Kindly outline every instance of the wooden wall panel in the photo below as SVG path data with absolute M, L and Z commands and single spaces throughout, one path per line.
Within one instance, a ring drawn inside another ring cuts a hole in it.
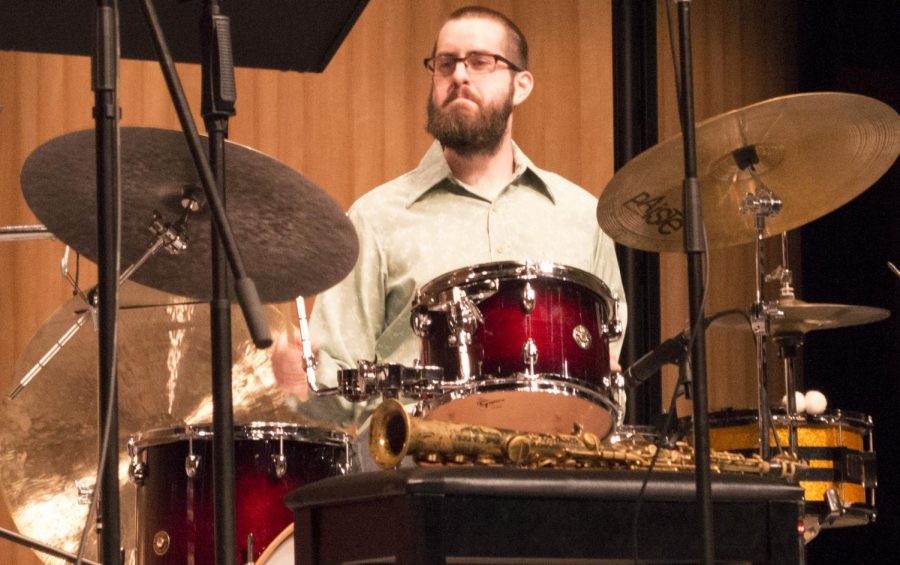
M 759 101 L 796 92 L 796 15 L 793 3 L 776 0 L 698 0 L 692 3 L 692 32 L 694 71 L 695 114 L 698 122 Z M 712 410 L 733 407 L 754 408 L 756 403 L 755 347 L 750 333 L 712 327 L 707 333 L 709 404 Z M 748 244 L 710 252 L 710 280 L 707 315 L 730 308 L 748 309 L 755 297 L 754 246 Z M 664 339 L 684 330 L 688 320 L 686 261 L 682 255 L 667 253 L 661 255 L 661 332 Z M 659 139 L 664 140 L 680 133 L 664 1 L 658 3 Z M 770 355 L 770 399 L 776 402 L 783 394 L 783 372 L 777 359 Z M 667 406 L 676 374 L 675 369 L 667 368 L 664 372 L 663 407 Z M 770 238 L 767 251 L 769 269 L 778 265 L 778 238 Z M 679 413 L 690 413 L 690 401 L 680 401 Z M 771 286 L 766 289 L 771 299 L 778 290 Z M 673 25 L 677 30 L 677 13 L 673 10 Z
M 237 70 L 238 114 L 231 122 L 231 139 L 269 154 L 308 176 L 345 207 L 369 189 L 414 167 L 431 141 L 424 129 L 426 99 L 430 78 L 420 62 L 429 52 L 443 17 L 466 1 L 372 0 L 327 69 L 319 75 L 241 69 Z M 508 0 L 483 3 L 509 14 L 525 31 L 532 47 L 536 88 L 532 98 L 516 114 L 516 139 L 539 165 L 562 173 L 597 195 L 612 176 L 611 15 L 609 3 L 586 0 Z M 0 61 L 0 226 L 19 225 L 36 222 L 20 193 L 19 172 L 27 156 L 41 144 L 68 132 L 94 127 L 91 118 L 90 64 L 88 58 L 1 52 Z M 0 344 L 0 394 L 6 394 L 21 375 L 13 375 L 13 365 L 39 327 L 71 296 L 58 271 L 63 244 L 55 241 L 0 243 L 0 314 L 5 332 Z M 121 68 L 122 125 L 178 128 L 157 63 L 124 61 Z M 195 65 L 178 65 L 195 116 L 199 109 L 199 68 Z M 0 565 L 38 563 L 32 552 L 0 540 Z M 92 265 L 83 265 L 83 284 L 95 282 Z M 8 528 L 11 522 L 4 508 L 0 524 Z M 65 362 L 64 352 L 54 362 Z

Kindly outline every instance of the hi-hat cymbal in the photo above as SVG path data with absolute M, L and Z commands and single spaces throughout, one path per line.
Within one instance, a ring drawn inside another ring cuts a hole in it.
M 774 98 L 714 117 L 696 125 L 697 163 L 705 224 L 711 249 L 755 241 L 757 223 L 754 215 L 739 212 L 746 193 L 755 191 L 756 181 L 736 164 L 735 151 L 753 147 L 759 162 L 754 167 L 759 179 L 784 202 L 782 212 L 766 220 L 767 236 L 791 230 L 837 209 L 871 186 L 892 165 L 900 151 L 900 117 L 890 106 L 871 98 L 848 93 L 809 93 Z M 683 138 L 679 135 L 655 146 L 635 157 L 617 172 L 598 200 L 597 216 L 602 229 L 619 243 L 647 251 L 682 252 L 684 220 L 681 188 L 684 175 Z
M 87 323 L 14 400 L 0 399 L 0 486 L 18 530 L 27 535 L 64 550 L 75 553 L 88 508 L 77 502 L 76 480 L 94 484 L 98 450 L 97 333 Z M 128 479 L 126 441 L 131 435 L 150 429 L 211 422 L 212 418 L 208 303 L 197 304 L 128 282 L 122 288 L 122 304 L 144 305 L 120 311 L 118 338 L 119 455 L 122 541 L 127 548 L 133 546 L 135 530 L 134 512 L 135 490 Z M 285 405 L 284 393 L 275 383 L 268 350 L 256 350 L 234 305 L 233 310 L 233 401 L 235 422 L 282 422 L 309 425 Z M 37 332 L 16 364 L 16 378 L 25 373 L 72 325 L 85 303 L 74 297 L 56 312 Z M 289 317 L 281 314 L 280 308 L 270 304 L 265 310 L 274 332 L 289 330 Z M 92 538 L 88 557 L 96 556 L 96 541 Z
M 772 315 L 769 320 L 771 334 L 776 337 L 786 335 L 806 334 L 812 331 L 846 327 L 876 322 L 887 318 L 891 313 L 886 309 L 866 306 L 820 303 L 808 303 L 795 298 L 781 298 L 774 307 L 780 314 Z M 725 317 L 715 320 L 714 325 L 750 329 L 745 320 L 732 317 Z
M 226 209 L 248 276 L 254 280 L 263 303 L 290 301 L 300 295 L 313 295 L 339 282 L 352 269 L 359 251 L 355 229 L 337 203 L 312 182 L 284 164 L 250 148 L 230 142 L 226 144 Z M 121 128 L 122 266 L 128 266 L 142 256 L 152 238 L 149 228 L 157 211 L 166 223 L 174 223 L 183 215 L 182 200 L 187 192 L 196 195 L 205 203 L 202 187 L 181 132 L 149 128 Z M 26 160 L 21 177 L 22 190 L 32 211 L 54 234 L 92 261 L 98 260 L 95 166 L 95 137 L 93 129 L 63 135 L 40 146 Z M 206 204 L 188 220 L 188 248 L 176 256 L 161 250 L 134 274 L 134 281 L 175 294 L 207 300 L 211 299 L 210 213 Z

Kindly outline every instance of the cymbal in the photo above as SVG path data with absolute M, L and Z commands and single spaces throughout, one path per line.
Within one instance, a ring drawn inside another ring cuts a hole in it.
M 719 248 L 756 241 L 756 220 L 754 214 L 739 212 L 746 193 L 755 191 L 756 181 L 736 164 L 733 152 L 752 146 L 759 160 L 754 167 L 758 177 L 784 204 L 780 213 L 766 220 L 766 236 L 778 234 L 806 224 L 843 205 L 871 186 L 892 165 L 900 151 L 900 115 L 885 103 L 860 95 L 828 92 L 791 95 L 767 100 L 704 121 L 696 125 L 697 172 L 710 248 Z M 681 184 L 684 174 L 682 138 L 680 134 L 645 151 L 624 165 L 607 185 L 599 200 L 597 214 L 601 228 L 616 241 L 641 250 L 683 252 L 684 222 Z
M 248 147 L 228 142 L 225 149 L 227 214 L 247 272 L 255 282 L 262 302 L 286 302 L 300 295 L 313 295 L 339 282 L 353 268 L 359 249 L 355 230 L 338 204 L 318 186 L 286 165 Z M 210 214 L 197 173 L 181 132 L 160 129 L 121 128 L 122 266 L 128 266 L 141 257 L 149 245 L 154 212 L 160 212 L 165 223 L 174 223 L 183 215 L 182 200 L 186 192 L 198 196 L 202 209 L 191 215 L 187 228 L 188 248 L 177 256 L 161 250 L 134 274 L 134 281 L 174 294 L 207 300 L 211 299 Z M 27 158 L 20 178 L 24 195 L 34 214 L 57 236 L 92 261 L 98 260 L 96 197 L 95 136 L 93 129 L 65 134 L 38 147 Z
M 18 530 L 23 534 L 75 553 L 88 508 L 77 502 L 76 479 L 93 485 L 98 454 L 97 333 L 87 323 L 14 400 L 0 398 L 0 486 Z M 136 524 L 134 514 L 135 488 L 129 481 L 126 442 L 131 435 L 152 429 L 211 422 L 212 416 L 209 323 L 209 304 L 197 304 L 128 282 L 122 288 L 122 304 L 145 305 L 120 311 L 118 338 L 119 455 L 122 541 L 126 548 L 133 547 Z M 309 423 L 285 406 L 285 394 L 275 383 L 268 350 L 256 350 L 233 305 L 232 345 L 234 418 L 236 423 L 261 422 Z M 23 375 L 68 330 L 85 304 L 75 297 L 60 308 L 37 332 L 16 364 L 16 377 Z M 274 333 L 289 330 L 289 319 L 273 304 L 264 308 Z M 92 536 L 89 556 L 96 556 L 96 541 Z
M 776 304 L 776 309 L 783 314 L 779 316 L 772 315 L 769 321 L 771 334 L 775 336 L 805 334 L 813 331 L 846 327 L 876 322 L 887 318 L 891 313 L 885 309 L 866 306 L 820 303 L 808 303 L 795 298 L 782 298 Z M 716 320 L 713 324 L 730 327 L 750 329 L 745 320 L 732 317 L 724 317 Z

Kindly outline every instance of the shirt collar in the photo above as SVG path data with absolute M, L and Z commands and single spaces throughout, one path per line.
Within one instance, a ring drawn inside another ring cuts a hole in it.
M 412 184 L 407 199 L 407 208 L 411 207 L 428 193 L 457 183 L 444 156 L 442 148 L 438 141 L 434 141 L 416 168 L 411 173 Z M 514 180 L 543 194 L 555 204 L 555 199 L 550 186 L 549 173 L 535 166 L 513 141 L 513 148 L 515 168 Z

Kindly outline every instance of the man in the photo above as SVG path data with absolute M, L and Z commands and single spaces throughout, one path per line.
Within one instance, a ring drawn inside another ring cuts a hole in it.
M 438 276 L 463 267 L 498 261 L 549 261 L 585 270 L 599 277 L 620 299 L 619 316 L 624 325 L 627 313 L 613 242 L 600 229 L 595 218 L 596 198 L 558 175 L 537 168 L 512 141 L 513 109 L 528 98 L 535 82 L 528 68 L 528 46 L 522 32 L 505 16 L 487 8 L 469 7 L 455 11 L 441 28 L 431 56 L 424 61 L 433 78 L 428 103 L 427 129 L 436 140 L 416 169 L 369 192 L 354 204 L 348 213 L 360 236 L 360 256 L 354 269 L 341 283 L 318 296 L 311 319 L 311 335 L 318 344 L 318 376 L 323 385 L 334 386 L 338 369 L 355 367 L 358 359 L 411 364 L 419 355 L 420 342 L 410 326 L 410 305 L 416 289 Z M 305 400 L 307 393 L 299 352 L 281 340 L 272 359 L 280 383 Z M 325 397 L 300 404 L 300 410 L 310 416 L 349 425 L 360 420 L 365 407 Z M 614 359 L 622 345 L 615 343 L 611 348 Z

